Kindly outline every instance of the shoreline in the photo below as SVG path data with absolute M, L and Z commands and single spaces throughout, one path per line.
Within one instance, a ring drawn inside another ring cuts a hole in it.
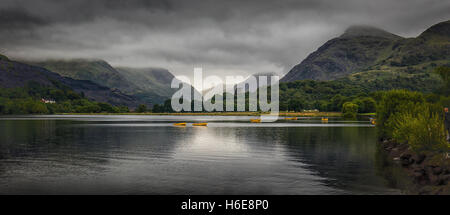
M 411 150 L 407 144 L 400 144 L 393 140 L 382 140 L 379 144 L 381 145 L 381 149 L 385 152 L 387 157 L 391 162 L 394 165 L 403 171 L 408 179 L 408 183 L 411 183 L 412 187 L 410 186 L 405 187 L 408 194 L 439 195 L 450 195 L 450 156 L 444 153 L 430 152 L 417 153 Z
M 202 112 L 194 113 L 190 112 L 186 113 L 153 113 L 149 112 L 147 113 L 56 113 L 51 115 L 169 115 L 178 116 L 182 115 L 187 116 L 260 116 L 264 114 L 268 114 L 270 113 L 252 112 Z M 284 117 L 282 116 L 297 117 L 342 117 L 342 113 L 338 112 L 280 112 L 278 116 Z M 372 115 L 362 114 L 359 116 L 370 116 Z

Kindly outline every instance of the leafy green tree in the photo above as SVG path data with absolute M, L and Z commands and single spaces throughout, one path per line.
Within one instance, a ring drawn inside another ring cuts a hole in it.
M 364 107 L 364 109 L 362 113 L 375 113 L 376 111 L 376 102 L 373 98 L 369 97 L 365 97 L 367 98 L 363 98 L 362 100 Z
M 128 113 L 129 112 L 129 108 L 126 106 L 121 105 L 121 106 L 118 107 L 119 111 L 119 113 Z
M 98 103 L 99 108 L 100 106 L 101 112 L 114 113 L 118 112 L 118 110 L 115 110 L 112 105 L 111 105 L 107 103 L 99 102 L 101 103 Z
M 358 112 L 361 113 L 374 113 L 376 110 L 376 103 L 374 99 L 369 97 L 366 97 L 362 98 L 358 98 L 353 100 L 352 102 L 358 105 Z
M 358 105 L 351 102 L 348 102 L 344 103 L 342 108 L 343 116 L 344 118 L 355 119 L 357 115 L 358 111 Z
M 163 112 L 163 107 L 160 106 L 162 105 L 156 104 L 154 106 L 153 104 L 152 112 L 155 113 L 159 113 Z
M 169 99 L 165 101 L 164 104 L 163 108 L 163 112 L 169 112 L 167 113 L 174 112 L 171 105 L 171 100 Z
M 141 104 L 137 107 L 136 112 L 141 113 L 143 113 L 147 111 L 147 106 L 145 104 Z
M 46 105 L 43 103 L 38 102 L 34 102 L 30 110 L 28 110 L 28 113 L 37 114 L 45 114 L 49 113 L 49 112 Z
M 297 112 L 301 111 L 305 106 L 305 102 L 300 94 L 295 94 L 294 97 L 289 100 L 289 107 L 288 105 L 289 110 L 291 110 Z
M 440 66 L 442 67 L 438 67 L 435 69 L 435 73 L 439 74 L 444 83 L 442 87 L 437 90 L 437 93 L 443 95 L 450 95 L 450 67 L 444 66 Z
M 334 98 L 331 99 L 332 109 L 334 111 L 340 111 L 343 106 L 344 103 L 346 99 L 345 97 L 339 94 L 336 95 L 332 97 Z

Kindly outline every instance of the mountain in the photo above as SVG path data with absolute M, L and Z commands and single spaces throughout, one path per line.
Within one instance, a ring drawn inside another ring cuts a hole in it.
M 299 64 L 293 67 L 281 80 L 281 82 L 288 82 L 307 79 L 318 80 L 334 80 L 342 78 L 358 79 L 365 81 L 378 77 L 392 79 L 399 76 L 410 78 L 416 78 L 412 76 L 424 75 L 437 66 L 449 63 L 450 57 L 450 36 L 449 32 L 450 20 L 434 25 L 415 38 L 403 38 L 380 29 L 367 26 L 354 26 L 349 28 L 340 36 L 330 40 L 320 47 Z M 437 78 L 431 75 L 430 79 Z
M 397 36 L 376 28 L 364 26 L 354 26 L 349 28 L 339 37 L 329 40 L 316 51 L 311 54 L 304 60 L 289 71 L 289 73 L 280 81 L 285 82 L 308 79 L 319 80 L 333 80 L 351 74 L 351 73 L 361 71 L 369 66 L 374 64 L 383 54 L 389 50 L 396 41 L 403 38 Z
M 445 22 L 439 23 L 429 28 L 417 37 L 401 40 L 394 44 L 391 55 L 386 58 L 382 64 L 387 65 L 400 67 L 405 66 L 412 66 L 433 61 L 450 61 L 450 21 Z
M 55 72 L 63 76 L 72 78 L 78 80 L 88 80 L 100 85 L 119 90 L 124 93 L 134 97 L 141 103 L 151 106 L 155 104 L 161 104 L 166 100 L 171 98 L 172 94 L 178 89 L 171 89 L 171 82 L 174 77 L 168 70 L 160 68 L 138 68 L 120 67 L 114 68 L 104 60 L 82 59 L 71 59 L 69 60 L 51 60 L 30 62 L 34 65 L 41 66 L 53 72 Z
M 88 80 L 100 85 L 108 87 L 114 89 L 118 89 L 123 92 L 129 94 L 137 90 L 137 87 L 127 81 L 118 71 L 105 61 L 101 60 L 83 59 L 71 59 L 67 60 L 51 60 L 30 62 L 31 64 L 46 68 L 51 71 L 59 74 L 65 77 L 69 77 L 78 80 Z
M 269 72 L 265 73 L 257 73 L 250 76 L 247 79 L 240 83 L 235 85 L 234 87 L 235 91 L 239 84 L 245 83 L 248 83 L 252 76 L 256 79 L 256 85 L 258 86 L 253 87 L 248 85 L 248 84 L 245 85 L 245 92 L 249 92 L 247 91 L 253 92 L 257 90 L 257 88 L 266 86 L 274 84 L 274 83 L 271 82 L 271 76 L 275 76 L 280 74 L 278 74 L 273 72 Z M 260 87 L 259 84 L 260 86 L 259 78 L 262 76 L 266 76 L 267 83 L 266 84 L 262 84 L 262 82 Z
M 0 60 L 10 60 L 5 56 L 0 54 Z
M 0 87 L 7 88 L 23 87 L 31 82 L 46 86 L 54 87 L 58 88 L 60 85 L 64 85 L 79 93 L 83 94 L 88 98 L 100 102 L 106 102 L 115 105 L 124 105 L 133 108 L 138 105 L 137 101 L 132 97 L 124 94 L 118 90 L 99 85 L 90 81 L 84 80 L 76 80 L 68 77 L 64 77 L 56 73 L 50 71 L 44 68 L 23 63 L 9 60 L 5 57 L 0 57 Z
M 117 67 L 116 69 L 121 76 L 128 82 L 135 86 L 135 89 L 132 94 L 143 101 L 147 103 L 151 103 L 155 104 L 162 103 L 167 99 L 169 99 L 177 89 L 171 89 L 171 82 L 175 77 L 168 70 L 160 68 L 139 68 Z

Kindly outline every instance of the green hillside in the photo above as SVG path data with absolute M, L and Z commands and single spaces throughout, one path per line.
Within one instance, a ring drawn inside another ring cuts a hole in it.
M 131 68 L 123 67 L 115 68 L 106 62 L 102 60 L 76 59 L 70 60 L 51 60 L 32 62 L 32 64 L 40 66 L 57 73 L 65 77 L 69 77 L 78 80 L 88 80 L 100 85 L 102 85 L 113 89 L 117 89 L 126 94 L 135 97 L 141 103 L 151 106 L 155 104 L 159 104 L 170 98 L 176 89 L 170 88 L 171 82 L 174 77 L 168 70 L 160 68 Z
M 10 60 L 5 56 L 0 54 L 0 60 Z
M 113 89 L 115 88 L 127 94 L 131 94 L 138 88 L 131 84 L 119 73 L 110 65 L 106 62 L 102 60 L 76 59 L 70 60 L 51 60 L 35 62 L 32 62 L 32 64 L 40 66 L 57 73 L 63 76 L 72 78 L 78 80 L 89 80 L 97 84 L 105 86 Z
M 136 68 L 118 67 L 117 70 L 128 82 L 134 85 L 137 89 L 131 93 L 147 103 L 156 104 L 161 103 L 172 96 L 176 89 L 171 89 L 171 82 L 174 77 L 168 70 L 159 68 Z
M 161 103 L 172 95 L 173 90 L 170 87 L 170 82 L 174 76 L 168 71 L 164 69 L 153 69 L 155 68 L 142 69 L 124 68 L 116 69 L 106 62 L 102 60 L 76 59 L 70 60 L 50 60 L 37 62 L 33 62 L 33 64 L 41 66 L 49 70 L 57 73 L 63 76 L 72 78 L 78 80 L 89 80 L 93 82 L 113 89 L 117 89 L 126 94 L 136 97 L 140 103 L 151 105 Z
M 136 100 L 132 97 L 123 94 L 119 91 L 108 88 L 85 80 L 76 80 L 59 75 L 44 68 L 30 65 L 10 60 L 2 55 L 0 58 L 0 114 L 38 114 L 79 112 L 80 113 L 103 112 L 128 112 L 128 107 L 133 108 L 137 106 Z M 47 100 L 45 103 L 42 99 Z

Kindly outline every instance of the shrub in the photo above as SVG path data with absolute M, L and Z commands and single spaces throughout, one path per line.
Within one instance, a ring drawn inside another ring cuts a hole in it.
M 389 121 L 393 128 L 392 137 L 400 142 L 406 142 L 416 152 L 431 150 L 447 151 L 450 149 L 450 145 L 446 140 L 446 134 L 443 117 L 436 111 L 434 106 L 429 104 L 421 104 L 423 105 L 418 105 L 406 111 L 399 113 L 393 115 Z
M 391 138 L 393 129 L 392 124 L 388 123 L 389 118 L 393 115 L 404 111 L 414 107 L 419 104 L 423 104 L 425 101 L 423 96 L 421 93 L 404 90 L 392 90 L 383 93 L 379 102 L 376 109 L 377 113 L 377 128 L 378 134 L 380 138 Z

